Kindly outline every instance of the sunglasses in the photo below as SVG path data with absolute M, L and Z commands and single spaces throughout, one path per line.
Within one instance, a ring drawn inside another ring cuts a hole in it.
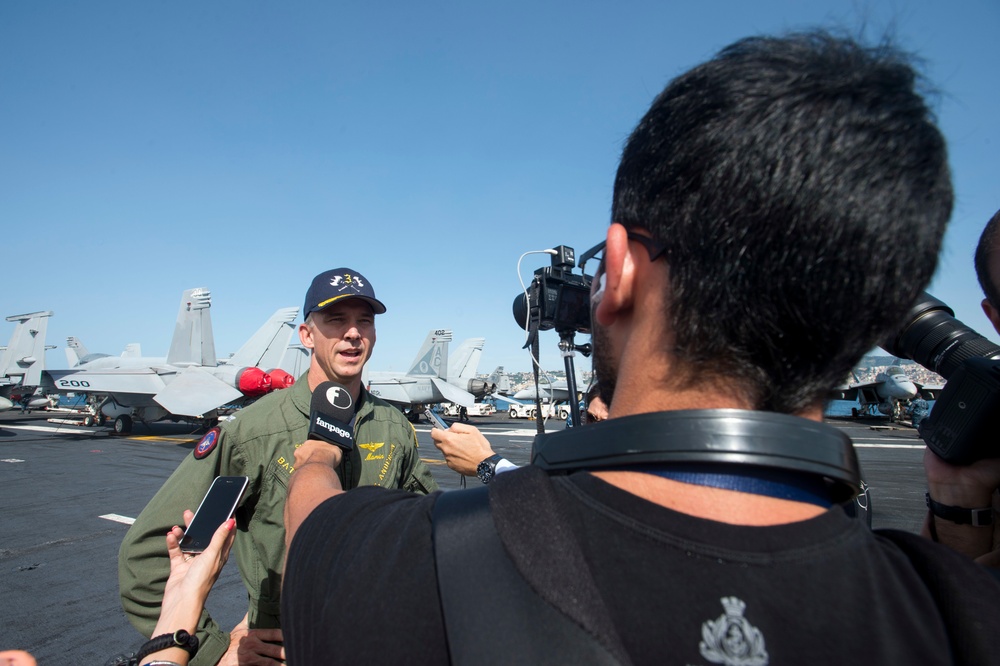
M 631 229 L 627 229 L 627 235 L 628 239 L 640 243 L 647 250 L 650 262 L 656 261 L 661 257 L 665 255 L 667 248 L 649 237 L 641 234 Z M 586 263 L 598 255 L 602 253 L 606 245 L 606 241 L 602 241 L 581 255 L 578 262 L 578 266 L 584 274 L 586 272 L 585 267 Z M 599 261 L 604 260 L 602 255 Z

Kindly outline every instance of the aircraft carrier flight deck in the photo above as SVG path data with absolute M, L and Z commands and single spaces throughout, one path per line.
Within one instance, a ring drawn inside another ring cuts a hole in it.
M 52 412 L 21 414 L 15 409 L 0 414 L 0 499 L 4 513 L 0 555 L 0 649 L 23 649 L 32 652 L 41 664 L 103 664 L 111 655 L 134 650 L 145 641 L 127 622 L 118 600 L 117 567 L 118 548 L 130 524 L 184 456 L 189 455 L 202 433 L 190 425 L 156 424 L 149 427 L 137 423 L 131 435 L 115 435 L 109 427 L 89 427 L 49 422 Z M 881 419 L 841 417 L 827 420 L 845 431 L 855 444 L 873 504 L 872 527 L 919 531 L 924 515 L 923 444 L 913 428 Z M 536 423 L 499 413 L 489 417 L 474 417 L 470 421 L 484 432 L 497 452 L 517 464 L 528 463 Z M 208 599 L 208 609 L 223 626 L 232 627 L 246 613 L 246 595 L 236 565 L 230 561 Z M 460 488 L 460 475 L 448 469 L 429 437 L 429 424 L 423 419 L 416 427 L 422 456 L 444 490 Z M 550 431 L 566 427 L 554 419 L 545 426 Z M 469 478 L 468 486 L 480 484 L 476 478 Z

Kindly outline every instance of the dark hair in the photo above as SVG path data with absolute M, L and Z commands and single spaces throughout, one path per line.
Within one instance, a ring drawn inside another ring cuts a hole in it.
M 990 255 L 1000 249 L 999 245 L 998 231 L 1000 227 L 1000 210 L 989 220 L 981 235 L 975 252 L 974 261 L 977 278 L 987 300 L 996 308 L 1000 309 L 1000 293 L 990 274 L 989 267 L 989 259 Z
M 843 380 L 862 355 L 898 324 L 932 276 L 953 200 L 945 143 L 915 85 L 917 76 L 905 57 L 889 47 L 864 48 L 853 41 L 823 33 L 744 39 L 724 49 L 712 60 L 678 77 L 658 96 L 625 145 L 615 184 L 612 221 L 648 230 L 665 248 L 669 271 L 669 322 L 675 337 L 674 354 L 687 370 L 680 377 L 681 383 L 726 378 L 757 408 L 792 413 L 825 401 L 828 390 Z

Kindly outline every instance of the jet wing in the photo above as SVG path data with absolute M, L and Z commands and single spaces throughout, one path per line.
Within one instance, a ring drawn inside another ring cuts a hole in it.
M 847 400 L 852 401 L 857 400 L 857 397 L 859 386 L 855 385 L 856 386 L 840 386 L 831 390 L 828 396 L 828 399 L 833 400 Z
M 431 382 L 435 387 L 444 397 L 448 401 L 467 407 L 469 407 L 475 403 L 475 397 L 471 394 L 443 380 L 436 377 L 431 377 Z
M 55 390 L 60 393 L 75 392 L 113 395 L 118 394 L 134 394 L 152 396 L 163 390 L 166 385 L 162 377 L 151 368 L 141 368 L 137 369 L 110 369 L 106 371 L 68 370 L 49 370 L 45 372 L 52 378 Z
M 402 404 L 412 404 L 412 400 L 406 390 L 405 386 L 397 382 L 387 382 L 383 383 L 377 382 L 373 382 L 369 385 L 368 389 L 372 394 L 384 400 L 395 403 Z
M 239 390 L 216 377 L 199 366 L 190 366 L 179 372 L 168 385 L 153 396 L 153 400 L 173 415 L 197 417 L 244 396 Z

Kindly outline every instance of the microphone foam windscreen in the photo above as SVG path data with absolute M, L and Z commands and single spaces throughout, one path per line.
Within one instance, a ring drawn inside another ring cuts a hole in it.
M 340 447 L 347 452 L 355 448 L 351 423 L 355 410 L 353 399 L 347 388 L 337 383 L 328 381 L 322 383 L 313 390 L 310 413 L 309 438 L 322 440 Z

